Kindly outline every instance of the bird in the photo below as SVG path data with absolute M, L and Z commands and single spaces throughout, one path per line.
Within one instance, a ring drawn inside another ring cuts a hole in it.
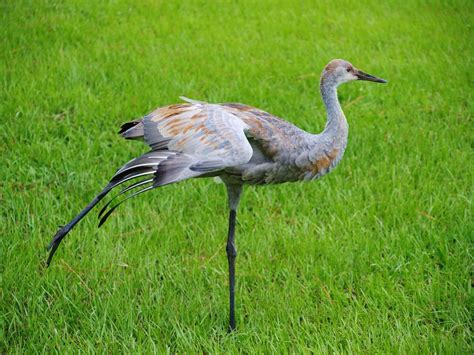
M 49 255 L 45 265 L 49 266 L 58 246 L 71 229 L 106 196 L 118 187 L 127 185 L 104 205 L 99 214 L 99 228 L 117 207 L 127 200 L 155 188 L 193 178 L 215 177 L 225 183 L 229 211 L 226 250 L 228 266 L 229 294 L 229 332 L 236 330 L 235 305 L 235 270 L 237 251 L 235 241 L 235 233 L 237 210 L 244 185 L 265 185 L 314 180 L 322 177 L 335 168 L 342 159 L 348 140 L 348 124 L 338 99 L 337 88 L 343 83 L 360 80 L 386 84 L 387 81 L 361 71 L 346 60 L 333 59 L 323 68 L 319 83 L 320 93 L 326 109 L 327 119 L 324 130 L 318 134 L 309 133 L 287 121 L 257 108 L 239 103 L 209 103 L 182 97 L 183 102 L 162 107 L 139 119 L 123 124 L 118 133 L 125 139 L 142 140 L 151 148 L 148 152 L 130 161 L 117 170 L 103 190 L 75 217 L 57 231 L 48 247 Z

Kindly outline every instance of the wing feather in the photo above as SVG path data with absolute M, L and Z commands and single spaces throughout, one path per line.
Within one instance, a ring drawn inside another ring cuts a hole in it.
M 191 104 L 177 104 L 158 109 L 143 119 L 145 140 L 152 148 L 166 144 L 167 149 L 172 152 L 177 152 L 193 156 L 197 161 L 202 163 L 212 161 L 212 170 L 217 170 L 232 166 L 240 165 L 248 162 L 252 156 L 253 150 L 245 134 L 248 127 L 236 112 L 232 112 L 221 105 L 204 103 L 195 100 L 185 99 Z

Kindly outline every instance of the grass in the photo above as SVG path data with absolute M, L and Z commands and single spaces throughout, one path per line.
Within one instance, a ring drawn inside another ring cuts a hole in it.
M 0 353 L 51 352 L 267 352 L 472 353 L 472 313 L 473 169 L 473 3 L 469 1 L 340 1 L 336 2 L 250 1 L 175 1 L 105 2 L 83 1 L 3 1 L 1 5 L 1 146 L 1 242 Z M 238 218 L 237 301 L 238 331 L 227 335 L 227 271 L 225 248 L 227 214 L 224 187 L 210 180 L 190 181 L 156 190 L 123 206 L 100 231 L 92 213 L 66 238 L 50 269 L 44 269 L 45 247 L 59 225 L 67 222 L 103 187 L 118 166 L 147 150 L 142 143 L 122 141 L 115 133 L 120 124 L 162 105 L 176 102 L 179 95 L 215 102 L 237 101 L 260 107 L 315 133 L 324 128 L 325 112 L 317 90 L 318 74 L 331 58 L 346 58 L 362 69 L 391 81 L 388 86 L 354 82 L 340 88 L 340 99 L 350 124 L 349 146 L 341 166 L 318 182 L 245 189 Z

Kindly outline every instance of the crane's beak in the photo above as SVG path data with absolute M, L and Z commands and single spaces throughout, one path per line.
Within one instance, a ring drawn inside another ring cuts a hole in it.
M 387 83 L 387 81 L 385 80 L 374 76 L 366 73 L 360 70 L 356 70 L 355 74 L 358 79 L 356 80 L 362 80 L 375 82 L 380 83 Z

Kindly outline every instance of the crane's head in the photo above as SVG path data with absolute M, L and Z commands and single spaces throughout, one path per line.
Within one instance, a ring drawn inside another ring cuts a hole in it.
M 334 59 L 326 65 L 323 71 L 321 78 L 321 83 L 325 82 L 330 83 L 335 86 L 337 86 L 343 83 L 356 80 L 361 80 L 370 81 L 378 83 L 387 83 L 387 81 L 383 79 L 375 77 L 360 70 L 356 68 L 350 63 L 344 60 L 340 59 Z

